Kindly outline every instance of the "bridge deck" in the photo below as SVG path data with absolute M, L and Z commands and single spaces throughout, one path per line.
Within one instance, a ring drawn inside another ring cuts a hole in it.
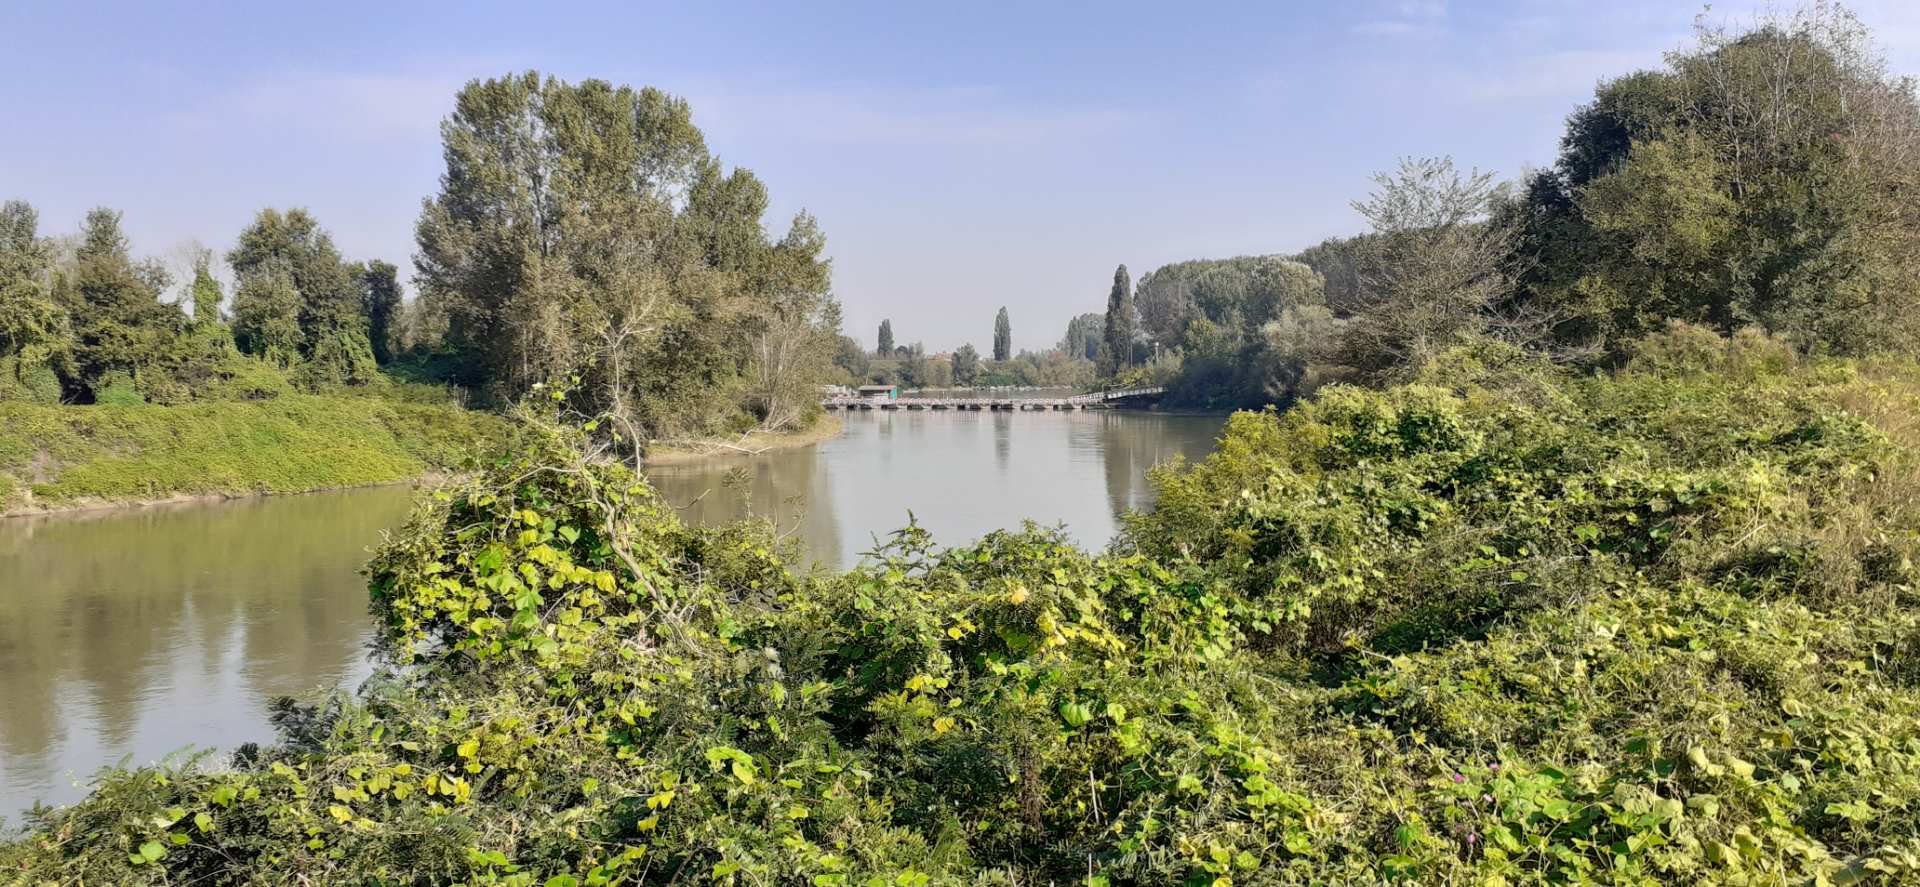
M 1060 398 L 963 397 L 903 397 L 894 399 L 851 396 L 830 397 L 822 401 L 822 407 L 831 410 L 888 410 L 1037 411 L 1111 408 L 1115 402 L 1149 398 L 1164 393 L 1162 386 L 1099 392 Z

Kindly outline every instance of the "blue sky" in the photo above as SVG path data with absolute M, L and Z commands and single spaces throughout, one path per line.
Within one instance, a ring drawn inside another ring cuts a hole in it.
M 827 234 L 849 333 L 869 342 L 881 317 L 892 317 L 898 338 L 939 349 L 990 342 L 995 309 L 1009 306 L 1017 348 L 1042 348 L 1058 339 L 1072 314 L 1100 309 L 1116 262 L 1140 274 L 1170 260 L 1293 251 L 1360 226 L 1348 204 L 1401 155 L 1441 155 L 1508 175 L 1551 161 L 1562 120 L 1601 78 L 1657 64 L 1662 52 L 1684 44 L 1701 5 L 1653 0 L 1356 0 L 1334 3 L 445 3 L 90 3 L 77 0 L 9 0 L 0 18 L 0 195 L 33 201 L 49 233 L 72 231 L 89 206 L 121 208 L 138 252 L 165 256 L 191 237 L 224 251 L 255 210 L 265 205 L 310 207 L 350 256 L 408 263 L 414 218 L 440 172 L 437 125 L 463 81 L 525 69 L 659 87 L 689 98 L 711 145 L 727 162 L 750 167 L 769 184 L 774 229 L 803 206 L 818 216 Z M 1869 0 L 1851 5 L 1877 33 L 1897 72 L 1920 71 L 1920 2 Z M 1710 20 L 1749 21 L 1758 2 L 1716 4 Z

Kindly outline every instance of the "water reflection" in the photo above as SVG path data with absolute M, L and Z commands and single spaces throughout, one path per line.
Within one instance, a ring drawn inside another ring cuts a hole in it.
M 121 758 L 144 764 L 190 745 L 228 747 L 273 735 L 264 718 L 267 699 L 356 681 L 368 671 L 364 646 L 370 634 L 363 580 L 356 574 L 381 531 L 404 520 L 414 491 L 401 486 L 322 494 L 0 521 L 0 735 L 0 817 L 10 817 L 36 800 L 59 804 L 82 794 L 72 783 Z
M 359 682 L 369 670 L 364 648 L 371 632 L 360 568 L 382 531 L 403 521 L 414 491 L 393 487 L 321 494 L 43 518 L 0 520 L 0 817 L 12 818 L 36 800 L 64 804 L 84 793 L 74 783 L 122 757 L 143 765 L 190 746 L 224 749 L 273 737 L 264 715 L 270 698 Z M 762 456 L 660 467 L 652 475 L 661 492 L 691 519 L 712 524 L 751 514 L 774 519 L 821 566 L 847 566 L 913 515 L 943 543 L 959 544 L 1029 516 L 1043 524 L 1063 523 L 1080 543 L 1099 547 L 1112 536 L 1118 511 L 1146 504 L 1145 470 L 1175 453 L 1196 457 L 1209 450 L 1222 420 L 1118 413 L 877 412 L 848 414 L 846 434 L 814 447 Z
M 1102 546 L 1113 536 L 1118 512 L 1148 504 L 1147 468 L 1177 454 L 1197 459 L 1210 450 L 1222 419 L 1118 412 L 988 412 L 876 411 L 845 414 L 846 433 L 815 447 L 748 458 L 725 458 L 655 468 L 649 473 L 656 486 L 692 520 L 711 524 L 751 514 L 775 519 L 782 531 L 798 535 L 811 561 L 830 567 L 846 567 L 912 516 L 945 544 L 958 544 L 1029 517 L 1044 525 L 1063 524 L 1081 545 Z

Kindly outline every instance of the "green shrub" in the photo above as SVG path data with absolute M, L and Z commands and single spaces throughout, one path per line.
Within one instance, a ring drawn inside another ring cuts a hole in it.
M 135 380 L 128 374 L 120 372 L 114 372 L 105 377 L 97 387 L 95 394 L 95 404 L 103 406 L 115 406 L 119 407 L 139 405 L 146 403 L 146 399 Z
M 220 368 L 205 390 L 197 394 L 197 399 L 209 401 L 256 401 L 269 400 L 291 393 L 295 390 L 285 371 L 266 361 L 234 354 L 221 362 Z
M 57 375 L 51 366 L 37 362 L 22 367 L 17 356 L 0 356 L 0 402 L 13 401 L 42 404 L 57 404 L 61 397 L 61 386 Z
M 795 574 L 766 525 L 690 529 L 624 468 L 584 458 L 571 431 L 528 425 L 510 462 L 430 499 L 370 567 L 373 606 L 394 675 L 359 694 L 279 707 L 282 744 L 237 755 L 229 770 L 177 766 L 112 773 L 88 801 L 29 817 L 30 834 L 0 849 L 0 869 L 31 881 L 591 884 L 704 882 L 830 885 L 1197 884 L 1791 884 L 1920 879 L 1920 616 L 1912 586 L 1917 482 L 1904 411 L 1920 394 L 1915 367 L 1722 359 L 1751 345 L 1683 349 L 1605 379 L 1570 376 L 1499 351 L 1451 354 L 1413 385 L 1376 392 L 1334 387 L 1292 413 L 1236 415 L 1215 456 L 1155 474 L 1162 499 L 1101 556 L 1032 525 L 948 550 L 910 526 L 852 572 Z

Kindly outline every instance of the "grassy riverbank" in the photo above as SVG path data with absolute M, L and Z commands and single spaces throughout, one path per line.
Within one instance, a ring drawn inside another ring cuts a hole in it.
M 800 429 L 778 432 L 753 431 L 739 437 L 698 441 L 673 441 L 656 443 L 647 450 L 645 462 L 652 465 L 676 464 L 718 456 L 750 456 L 813 445 L 836 437 L 844 431 L 845 423 L 840 417 L 822 413 L 811 425 Z
M 10 514 L 195 497 L 297 492 L 400 481 L 462 466 L 468 459 L 498 446 L 507 426 L 498 417 L 445 404 L 412 403 L 362 396 L 287 394 L 268 401 L 195 403 L 176 406 L 132 405 L 56 406 L 0 402 L 0 513 Z

